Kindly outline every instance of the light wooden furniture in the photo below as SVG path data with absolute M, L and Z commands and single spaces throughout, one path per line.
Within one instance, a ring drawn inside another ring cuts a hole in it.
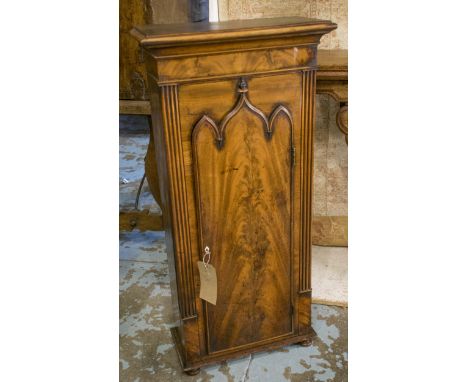
M 348 50 L 324 50 L 319 53 L 319 69 L 317 73 L 317 93 L 328 94 L 341 104 L 336 118 L 337 125 L 341 131 L 345 136 L 346 142 L 348 142 Z
M 144 50 L 151 96 L 152 128 L 164 220 L 173 299 L 178 326 L 171 330 L 184 370 L 193 375 L 204 365 L 292 343 L 310 344 L 314 333 L 311 324 L 311 251 L 313 136 L 317 46 L 322 35 L 336 28 L 336 24 L 326 21 L 303 18 L 280 18 L 202 24 L 150 25 L 135 28 L 132 32 Z M 200 280 L 197 265 L 207 248 L 211 253 L 211 263 L 217 272 L 217 304 L 213 305 L 198 298 Z

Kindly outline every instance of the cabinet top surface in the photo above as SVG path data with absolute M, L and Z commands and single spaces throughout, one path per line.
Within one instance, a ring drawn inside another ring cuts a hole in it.
M 339 50 L 341 49 L 328 50 L 318 49 L 318 62 L 320 71 L 331 71 L 348 72 L 348 50 Z
M 209 22 L 177 24 L 159 24 L 137 26 L 130 32 L 143 46 L 153 46 L 174 45 L 187 43 L 223 41 L 239 39 L 246 39 L 258 37 L 265 38 L 273 36 L 309 34 L 323 34 L 335 29 L 337 25 L 327 20 L 323 20 L 300 17 L 284 17 L 280 18 L 267 18 L 244 20 L 235 20 L 209 23 Z

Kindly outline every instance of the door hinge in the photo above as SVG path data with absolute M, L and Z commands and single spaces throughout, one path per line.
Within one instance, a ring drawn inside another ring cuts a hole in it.
M 296 154 L 296 150 L 294 145 L 291 145 L 291 167 L 295 166 L 295 160 Z

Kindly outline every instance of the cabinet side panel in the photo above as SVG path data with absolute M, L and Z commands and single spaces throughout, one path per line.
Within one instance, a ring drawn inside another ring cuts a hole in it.
M 174 266 L 177 284 L 177 297 L 181 323 L 180 337 L 184 346 L 184 364 L 189 365 L 200 358 L 200 346 L 195 291 L 195 278 L 193 270 L 191 236 L 190 229 L 188 195 L 187 185 L 185 175 L 183 144 L 181 136 L 181 129 L 177 85 L 162 86 L 158 92 L 160 96 L 161 133 L 159 135 L 159 144 L 163 149 L 165 160 L 164 177 L 165 185 L 164 189 L 165 197 L 165 223 L 168 227 L 168 255 L 174 259 Z M 166 223 L 166 214 L 170 220 Z
M 152 163 L 158 165 L 159 184 L 161 203 L 165 233 L 166 253 L 167 253 L 171 292 L 172 306 L 172 323 L 180 327 L 180 316 L 178 300 L 177 281 L 173 245 L 173 240 L 171 228 L 172 221 L 169 206 L 168 184 L 166 156 L 166 149 L 164 143 L 164 135 L 161 116 L 160 92 L 158 86 L 150 76 L 149 80 L 151 92 L 150 96 L 152 108 L 151 110 L 152 116 L 152 135 L 154 142 L 155 150 L 149 154 L 153 154 L 157 157 Z M 180 333 L 181 338 L 184 333 Z
M 178 281 L 179 305 L 181 313 L 182 319 L 186 319 L 196 317 L 195 296 L 195 290 L 191 257 L 190 232 L 188 218 L 189 214 L 187 202 L 187 194 L 184 170 L 184 163 L 180 126 L 178 99 L 178 89 L 176 85 L 173 86 L 163 86 L 161 89 L 161 111 L 164 130 L 164 141 L 166 148 L 167 169 L 168 177 L 168 189 L 172 222 L 171 226 L 174 246 Z

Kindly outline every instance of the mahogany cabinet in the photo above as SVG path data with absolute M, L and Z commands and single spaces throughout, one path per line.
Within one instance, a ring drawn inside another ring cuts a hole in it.
M 311 231 L 314 110 L 317 46 L 322 35 L 336 28 L 336 24 L 326 21 L 303 18 L 278 18 L 197 24 L 149 25 L 134 28 L 132 32 L 144 50 L 151 93 L 152 124 L 167 245 L 176 326 L 171 330 L 183 368 L 189 375 L 198 372 L 200 366 L 292 343 L 309 344 L 314 334 L 311 324 Z M 209 261 L 217 275 L 217 300 L 215 305 L 199 298 L 200 282 L 198 262 L 202 260 L 207 246 L 211 254 Z

